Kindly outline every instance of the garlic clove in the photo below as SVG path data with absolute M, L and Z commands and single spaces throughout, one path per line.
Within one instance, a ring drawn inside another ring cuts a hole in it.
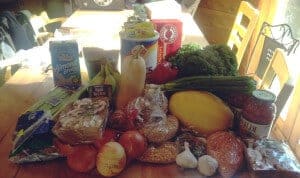
M 184 142 L 184 144 L 185 150 L 176 156 L 176 164 L 183 168 L 196 168 L 197 166 L 197 160 L 193 154 L 191 152 L 189 148 L 189 146 L 188 142 Z
M 208 155 L 204 155 L 200 157 L 199 156 L 198 162 L 198 166 L 197 168 L 200 174 L 206 176 L 212 176 L 216 171 L 218 167 L 218 163 L 217 160 L 212 157 Z

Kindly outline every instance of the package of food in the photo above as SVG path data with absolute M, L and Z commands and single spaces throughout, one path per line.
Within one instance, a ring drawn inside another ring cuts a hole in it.
M 74 90 L 80 87 L 81 85 L 81 77 L 79 59 L 79 54 L 78 45 L 76 41 L 72 40 L 68 40 L 64 41 L 50 41 L 49 45 L 51 56 L 53 74 L 54 82 L 55 86 L 57 86 L 69 89 Z
M 19 117 L 17 122 L 16 127 L 13 138 L 13 147 L 11 152 L 9 158 L 12 162 L 17 163 L 44 161 L 55 159 L 61 157 L 61 156 L 53 145 L 53 140 L 54 136 L 51 130 L 54 127 L 55 119 L 60 112 L 63 107 L 72 101 L 77 99 L 87 90 L 84 86 L 79 90 L 75 92 L 58 87 L 57 87 L 52 90 L 46 95 L 41 98 L 35 103 L 30 107 L 28 108 L 26 112 Z
M 26 110 L 32 112 L 39 110 L 43 110 L 46 111 L 50 113 L 52 117 L 55 117 L 59 112 L 62 107 L 67 103 L 71 96 L 78 92 L 76 92 L 74 93 L 73 91 L 64 89 L 65 88 L 57 87 L 51 90 L 51 91 L 41 98 L 29 108 Z
M 18 120 L 15 131 L 14 135 L 13 144 L 13 148 L 9 156 L 10 160 L 15 163 L 20 163 L 42 161 L 51 160 L 57 158 L 61 156 L 53 145 L 53 135 L 51 131 L 54 124 L 52 117 L 50 113 L 42 110 L 33 111 L 33 112 L 29 111 L 21 115 Z
M 245 152 L 248 165 L 251 171 L 254 171 L 255 174 L 262 174 L 265 172 L 271 172 L 273 171 L 279 173 L 284 173 L 290 172 L 290 175 L 294 174 L 298 174 L 300 177 L 300 165 L 291 149 L 288 144 L 282 141 L 267 139 L 262 139 L 256 140 L 250 139 L 247 140 L 248 144 L 247 148 Z
M 109 106 L 108 99 L 102 98 L 84 98 L 78 100 L 64 108 L 64 109 L 60 114 L 55 125 L 51 131 L 61 140 L 66 143 L 73 145 L 77 144 L 90 143 L 100 138 L 105 127 L 108 115 L 108 110 Z
M 158 50 L 157 57 L 158 63 L 160 63 L 167 58 L 175 54 L 181 46 L 182 38 L 182 22 L 178 19 L 153 19 L 151 20 L 155 26 L 155 30 L 159 33 L 158 46 Z

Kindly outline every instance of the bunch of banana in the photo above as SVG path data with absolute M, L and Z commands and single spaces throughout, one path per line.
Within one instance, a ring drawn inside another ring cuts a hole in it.
M 120 77 L 120 73 L 117 70 L 113 68 L 112 64 L 107 62 L 105 65 L 102 65 L 101 64 L 99 73 L 90 81 L 90 85 L 104 85 L 102 84 L 110 85 L 112 86 L 112 90 L 113 94 L 117 89 L 119 84 Z

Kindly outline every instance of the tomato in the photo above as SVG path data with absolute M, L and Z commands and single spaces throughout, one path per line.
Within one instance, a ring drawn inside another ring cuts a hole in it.
M 145 137 L 137 131 L 133 131 L 135 130 L 131 131 L 127 131 L 123 134 L 121 136 L 119 142 L 124 148 L 126 153 L 126 156 L 130 159 L 134 159 L 139 157 L 146 151 L 147 147 L 147 143 Z
M 70 145 L 62 142 L 58 139 L 54 139 L 53 142 L 54 146 L 58 149 L 58 151 L 61 155 L 66 156 L 70 155 L 72 152 L 73 154 L 74 148 Z
M 115 141 L 117 137 L 117 132 L 114 130 L 110 129 L 106 129 L 101 138 L 93 142 L 94 146 L 99 150 L 103 145 L 110 141 Z
M 74 146 L 74 150 L 73 153 L 68 155 L 67 158 L 67 163 L 69 167 L 73 170 L 77 172 L 87 172 L 93 169 L 96 165 L 96 160 L 97 152 L 95 148 L 91 145 L 77 145 L 79 146 Z

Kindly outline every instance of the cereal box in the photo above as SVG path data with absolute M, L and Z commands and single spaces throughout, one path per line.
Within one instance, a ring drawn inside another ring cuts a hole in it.
M 152 21 L 154 25 L 156 30 L 159 34 L 158 45 L 158 50 L 157 57 L 158 63 L 162 62 L 166 58 L 175 54 L 181 46 L 182 36 L 182 23 L 180 20 L 176 19 L 152 19 Z
M 57 86 L 73 90 L 76 89 L 81 86 L 81 78 L 80 69 L 79 58 L 78 45 L 76 41 L 72 40 L 69 40 L 65 41 L 51 41 L 50 44 L 50 50 L 52 63 L 53 73 L 54 82 L 55 86 Z

